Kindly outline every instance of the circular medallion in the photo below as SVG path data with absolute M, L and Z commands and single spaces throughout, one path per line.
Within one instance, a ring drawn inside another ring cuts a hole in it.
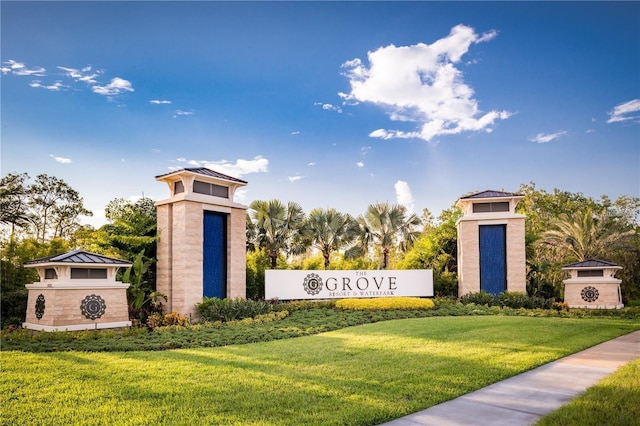
M 103 299 L 99 296 L 94 294 L 85 297 L 82 302 L 80 307 L 82 313 L 86 318 L 94 320 L 101 317 L 105 313 L 106 305 Z
M 588 287 L 583 288 L 581 292 L 581 296 L 584 301 L 589 302 L 593 302 L 597 300 L 599 296 L 599 292 L 596 288 L 591 286 L 586 286 Z
M 45 309 L 45 298 L 43 294 L 40 294 L 37 298 L 35 305 L 35 314 L 37 319 L 39 320 L 43 317 Z
M 312 295 L 316 295 L 321 291 L 323 287 L 323 283 L 321 278 L 319 275 L 312 273 L 305 277 L 303 285 L 304 289 L 308 294 Z

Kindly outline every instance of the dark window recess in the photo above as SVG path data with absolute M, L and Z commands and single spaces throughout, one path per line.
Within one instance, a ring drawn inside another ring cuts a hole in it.
M 176 181 L 174 184 L 174 194 L 183 193 L 184 191 L 184 185 L 182 181 Z
M 71 268 L 71 279 L 107 279 L 107 269 L 77 268 Z
M 603 272 L 602 268 L 597 270 L 578 270 L 577 272 L 577 276 L 580 277 L 603 277 Z
M 213 184 L 199 181 L 195 180 L 193 186 L 193 192 L 208 195 L 224 198 L 229 198 L 228 191 L 228 187 Z
M 58 277 L 56 272 L 54 268 L 46 268 L 45 271 L 45 279 L 57 279 Z
M 509 212 L 509 202 L 494 202 L 492 203 L 473 203 L 473 212 L 476 213 L 501 212 Z

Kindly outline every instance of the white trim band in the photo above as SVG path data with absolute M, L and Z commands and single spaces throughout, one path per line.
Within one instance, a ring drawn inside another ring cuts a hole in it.
M 50 326 L 31 323 L 26 322 L 21 325 L 25 328 L 32 330 L 52 332 L 53 331 L 73 331 L 88 330 L 130 327 L 133 323 L 130 321 L 121 321 L 119 322 L 100 323 L 80 324 L 54 326 Z

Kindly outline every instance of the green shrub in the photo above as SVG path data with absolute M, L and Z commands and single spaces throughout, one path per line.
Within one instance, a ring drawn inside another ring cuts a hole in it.
M 239 298 L 231 299 L 227 299 L 209 298 L 205 297 L 201 303 L 195 304 L 202 321 L 209 321 L 213 322 L 217 321 L 226 322 L 247 318 L 252 318 L 258 315 L 266 314 L 272 312 L 273 308 L 269 302 L 265 301 L 261 301 L 247 300 Z
M 527 296 L 527 299 L 525 303 L 524 308 L 531 309 L 551 309 L 554 303 L 554 299 L 548 299 L 540 297 L 534 296 Z
M 468 293 L 460 298 L 461 304 L 473 304 L 481 306 L 497 306 L 516 309 L 524 308 L 527 309 L 551 309 L 553 304 L 553 299 L 547 299 L 535 296 L 529 296 L 520 292 L 503 292 L 498 295 L 493 295 L 480 290 L 480 292 Z
M 454 296 L 436 296 L 436 297 L 432 299 L 434 303 L 436 308 L 440 308 L 452 306 L 459 304 L 458 298 Z
M 456 295 L 458 290 L 458 279 L 456 273 L 447 270 L 443 271 L 434 271 L 434 275 L 433 279 L 434 283 L 434 290 L 436 295 L 447 297 Z
M 465 305 L 469 304 L 473 304 L 482 306 L 484 305 L 489 306 L 493 306 L 495 300 L 493 295 L 480 290 L 479 292 L 475 292 L 466 294 L 460 297 L 460 302 Z
M 499 294 L 495 299 L 498 305 L 502 307 L 508 307 L 516 309 L 525 307 L 528 301 L 528 297 L 526 294 L 518 292 L 510 292 L 506 291 Z
M 276 300 L 272 300 L 274 311 L 284 311 L 293 312 L 301 310 L 324 309 L 334 309 L 336 304 L 335 300 L 303 300 L 280 302 Z
M 431 299 L 427 299 L 411 297 L 381 297 L 383 298 L 367 299 L 341 299 L 336 302 L 336 308 L 350 310 L 408 310 L 433 309 L 435 305 Z
M 181 315 L 176 312 L 172 312 L 167 314 L 157 313 L 153 313 L 147 317 L 146 325 L 150 330 L 154 330 L 158 327 L 167 326 L 186 327 L 190 323 L 189 319 L 185 316 Z
M 28 291 L 26 288 L 22 288 L 11 291 L 6 291 L 3 289 L 0 299 L 2 320 L 1 321 L 1 327 L 6 327 L 10 325 L 16 326 L 20 326 L 25 319 L 27 307 Z

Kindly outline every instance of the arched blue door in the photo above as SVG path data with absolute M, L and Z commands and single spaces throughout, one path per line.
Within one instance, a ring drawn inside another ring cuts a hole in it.
M 226 215 L 220 213 L 204 211 L 203 242 L 203 296 L 208 297 L 214 297 L 222 299 L 226 297 L 226 260 L 227 256 L 226 249 L 227 244 L 226 231 Z
M 480 290 L 496 295 L 506 290 L 506 225 L 479 225 L 479 232 L 480 270 Z

